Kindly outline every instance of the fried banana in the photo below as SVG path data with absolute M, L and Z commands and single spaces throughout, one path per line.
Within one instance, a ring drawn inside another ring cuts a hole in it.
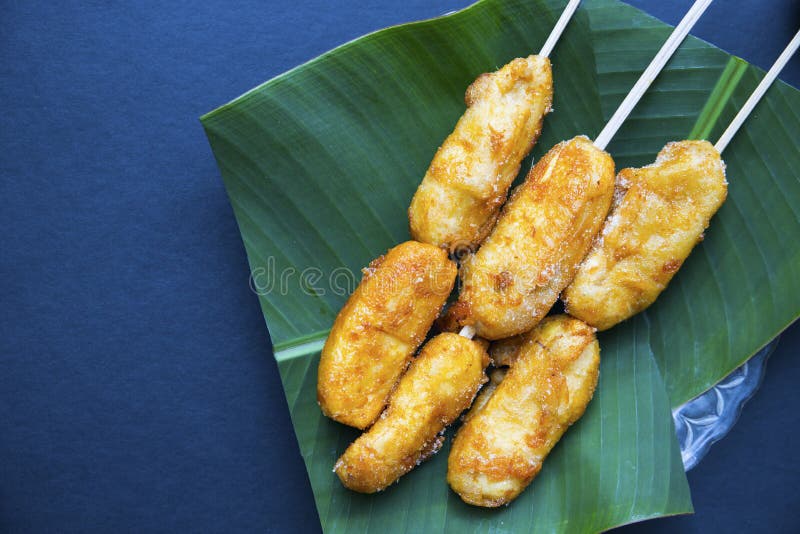
M 605 330 L 647 308 L 665 288 L 697 243 L 701 240 L 711 218 L 725 201 L 727 193 L 724 165 L 717 150 L 707 141 L 682 141 L 665 145 L 652 166 L 624 169 L 618 175 L 614 204 L 597 241 L 580 266 L 574 279 L 563 294 L 567 312 L 601 330 Z
M 409 241 L 392 248 L 387 254 L 376 259 L 364 271 L 363 279 L 338 315 L 322 351 L 318 371 L 317 395 L 319 404 L 324 414 L 339 422 L 362 429 L 367 427 L 380 415 L 391 391 L 406 368 L 412 356 L 422 342 L 453 287 L 456 275 L 456 265 L 447 257 L 447 252 L 435 246 Z
M 439 149 L 413 198 L 408 211 L 411 233 L 414 239 L 454 251 L 462 248 L 474 250 L 491 230 L 523 159 L 531 149 L 540 134 L 544 115 L 550 111 L 553 93 L 551 68 L 548 57 L 533 56 L 515 59 L 496 72 L 483 74 L 467 89 L 465 99 L 467 110 Z
M 471 403 L 482 383 L 486 381 L 484 370 L 489 362 L 488 356 L 480 343 L 451 333 L 443 333 L 430 340 L 423 348 L 391 395 L 387 409 L 371 428 L 352 443 L 337 462 L 334 469 L 344 486 L 357 492 L 372 493 L 384 489 L 440 449 L 444 439 L 443 432 Z
M 588 138 L 580 136 L 556 145 L 532 168 L 526 180 L 513 194 L 493 231 L 476 253 L 463 261 L 461 274 L 463 286 L 459 299 L 448 311 L 444 324 L 473 325 L 479 336 L 492 340 L 506 338 L 528 331 L 542 319 L 556 301 L 560 293 L 572 279 L 579 264 L 588 251 L 607 214 L 614 193 L 614 162 L 608 154 L 594 146 Z
M 512 359 L 511 366 L 486 400 L 481 395 L 466 417 L 466 421 L 455 437 L 449 458 L 447 480 L 451 488 L 468 504 L 486 507 L 496 507 L 508 503 L 519 495 L 540 471 L 545 458 L 570 425 L 580 418 L 593 395 L 599 375 L 599 346 L 593 328 L 578 320 L 565 315 L 547 317 L 531 332 L 520 338 L 519 351 Z

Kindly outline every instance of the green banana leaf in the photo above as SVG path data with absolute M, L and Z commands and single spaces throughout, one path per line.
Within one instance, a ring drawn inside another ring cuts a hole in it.
M 248 254 L 252 278 L 272 339 L 301 452 L 306 463 L 322 525 L 326 531 L 523 531 L 596 532 L 636 520 L 691 511 L 691 502 L 669 411 L 716 383 L 794 320 L 800 311 L 800 207 L 800 155 L 794 143 L 800 132 L 800 94 L 778 81 L 725 152 L 730 197 L 695 251 L 658 301 L 643 314 L 601 335 L 601 382 L 587 412 L 556 447 L 532 486 L 507 508 L 486 510 L 465 506 L 444 482 L 449 446 L 381 494 L 367 496 L 346 491 L 332 472 L 333 463 L 358 433 L 321 416 L 316 400 L 316 370 L 320 348 L 339 309 L 358 280 L 360 267 L 408 237 L 406 208 L 434 153 L 462 113 L 464 90 L 477 75 L 539 50 L 566 2 L 531 0 L 484 0 L 458 13 L 433 20 L 393 27 L 355 40 L 263 84 L 201 118 L 221 171 Z M 588 0 L 579 9 L 553 53 L 555 111 L 546 118 L 543 133 L 523 171 L 555 143 L 578 134 L 596 135 L 670 32 L 670 27 L 616 0 Z M 764 73 L 698 39 L 688 38 L 608 148 L 619 168 L 650 163 L 666 141 L 688 138 L 716 138 Z

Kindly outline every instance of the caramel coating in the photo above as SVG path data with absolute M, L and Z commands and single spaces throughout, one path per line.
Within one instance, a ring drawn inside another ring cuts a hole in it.
M 452 132 L 438 150 L 412 201 L 408 211 L 411 233 L 414 239 L 454 251 L 458 249 L 475 249 L 491 230 L 523 159 L 531 149 L 540 134 L 544 115 L 550 111 L 553 89 L 550 63 L 547 58 L 533 55 L 526 58 L 516 58 L 496 72 L 483 74 L 468 88 L 465 98 L 467 109 Z
M 504 376 L 492 377 L 493 382 L 499 380 L 492 391 L 479 397 L 456 436 L 449 456 L 447 480 L 452 489 L 468 504 L 486 507 L 496 507 L 510 502 L 520 494 L 540 471 L 545 458 L 570 425 L 581 417 L 593 395 L 599 375 L 599 346 L 593 328 L 578 320 L 565 315 L 547 317 L 531 332 L 519 338 L 519 351 L 511 360 L 511 366 Z
M 368 427 L 380 414 L 392 390 L 439 313 L 454 285 L 457 267 L 447 256 L 446 251 L 431 245 L 408 241 L 393 248 L 372 262 L 364 271 L 363 279 L 338 315 L 322 351 L 318 371 L 317 397 L 324 415 L 340 422 L 361 429 Z
M 545 316 L 574 275 L 579 264 L 588 251 L 606 216 L 614 193 L 614 164 L 610 156 L 594 146 L 588 138 L 580 136 L 556 145 L 532 168 L 526 180 L 513 194 L 494 230 L 478 251 L 463 262 L 461 274 L 463 286 L 458 302 L 449 309 L 444 324 L 473 325 L 478 335 L 491 340 L 506 338 L 528 331 Z
M 681 141 L 665 145 L 652 166 L 624 169 L 618 174 L 614 205 L 595 245 L 580 266 L 574 279 L 563 295 L 567 312 L 601 330 L 605 330 L 647 308 L 666 287 L 693 248 L 702 238 L 711 218 L 725 201 L 727 193 L 724 165 L 717 150 L 707 141 Z
M 486 381 L 484 370 L 490 361 L 481 344 L 452 333 L 442 333 L 428 342 L 402 378 L 390 399 L 387 409 L 371 428 L 352 443 L 337 462 L 334 469 L 343 484 L 351 490 L 370 494 L 382 490 L 438 451 L 444 440 L 442 433 L 471 403 L 482 383 Z

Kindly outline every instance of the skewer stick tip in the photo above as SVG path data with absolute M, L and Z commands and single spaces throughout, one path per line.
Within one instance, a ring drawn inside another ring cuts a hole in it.
M 597 137 L 594 143 L 599 149 L 604 150 L 615 134 L 671 57 L 713 0 L 696 0 L 690 9 L 673 31 L 617 109 L 614 114 Z
M 722 153 L 742 125 L 774 81 L 793 55 L 800 47 L 800 29 L 777 59 L 726 129 L 715 145 L 718 152 Z
M 476 331 L 474 327 L 470 325 L 466 325 L 468 326 L 465 326 L 460 330 L 459 335 L 468 339 L 473 339 L 476 333 Z
M 549 57 L 572 16 L 577 9 L 581 0 L 570 0 L 565 7 L 561 15 L 552 30 L 541 50 L 539 55 L 543 57 Z

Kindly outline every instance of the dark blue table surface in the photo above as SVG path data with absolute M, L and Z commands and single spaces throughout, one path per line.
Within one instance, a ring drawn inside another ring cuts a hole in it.
M 391 24 L 434 16 L 466 5 L 468 0 L 411 1 L 367 0 L 358 3 L 311 1 L 235 2 L 48 2 L 30 0 L 4 2 L 0 22 L 0 203 L 0 532 L 202 531 L 313 531 L 319 528 L 311 492 L 297 446 L 257 300 L 249 290 L 247 261 L 216 166 L 197 117 L 249 88 L 344 41 Z M 650 530 L 800 532 L 800 472 L 797 466 L 800 326 L 791 326 L 770 362 L 763 388 L 746 407 L 738 425 L 689 476 L 697 514 L 626 527 L 628 531 Z M 716 2 L 693 33 L 766 68 L 800 24 L 800 5 L 792 0 Z M 634 0 L 634 4 L 674 24 L 689 1 Z M 800 68 L 796 58 L 782 78 L 800 86 Z

